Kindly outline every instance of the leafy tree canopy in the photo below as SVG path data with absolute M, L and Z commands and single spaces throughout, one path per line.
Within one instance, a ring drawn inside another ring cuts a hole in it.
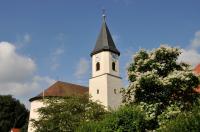
M 128 88 L 123 90 L 123 100 L 125 104 L 139 104 L 142 110 L 146 112 L 146 119 L 152 122 L 152 129 L 164 124 L 167 120 L 176 117 L 176 115 L 182 111 L 190 109 L 197 100 L 199 95 L 193 90 L 198 86 L 199 82 L 198 77 L 194 75 L 188 64 L 182 62 L 180 63 L 177 62 L 178 57 L 181 53 L 180 49 L 166 46 L 162 46 L 158 48 L 151 51 L 141 50 L 134 55 L 133 61 L 128 68 L 128 76 L 130 84 Z
M 40 115 L 39 119 L 37 120 L 32 120 L 33 125 L 36 129 L 37 132 L 57 131 L 62 132 L 70 131 L 74 131 L 81 123 L 91 121 L 97 121 L 103 118 L 103 116 L 107 113 L 104 109 L 104 107 L 100 105 L 95 102 L 92 102 L 87 95 L 83 95 L 85 96 L 73 96 L 61 98 L 55 97 L 43 100 L 45 104 L 45 107 L 40 108 L 38 111 Z
M 167 125 L 158 129 L 158 132 L 187 132 L 191 131 L 194 132 L 199 132 L 200 124 L 200 108 L 199 106 L 195 106 L 191 111 L 183 112 L 178 115 L 174 120 L 171 120 L 165 124 Z
M 28 111 L 23 104 L 20 103 L 19 100 L 18 100 L 14 98 L 10 95 L 0 95 L 0 131 L 2 132 L 6 132 L 10 131 L 10 129 L 14 127 L 16 128 L 20 128 L 26 123 L 28 116 Z
M 112 131 L 119 132 L 133 132 L 137 131 L 140 132 L 145 131 L 146 127 L 145 117 L 143 112 L 136 106 L 123 106 L 116 111 L 112 111 L 112 113 L 108 114 L 103 120 L 96 122 L 87 122 L 79 126 L 77 130 L 75 131 L 80 132 L 114 132 Z

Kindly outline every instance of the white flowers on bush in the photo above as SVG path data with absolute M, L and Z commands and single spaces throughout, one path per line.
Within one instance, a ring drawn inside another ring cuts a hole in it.
M 178 114 L 188 105 L 192 104 L 193 89 L 199 84 L 199 79 L 193 73 L 188 64 L 182 63 L 178 63 L 177 60 L 178 56 L 181 54 L 180 49 L 166 46 L 160 46 L 162 47 L 149 51 L 141 50 L 134 55 L 133 61 L 128 68 L 128 75 L 130 83 L 128 88 L 123 90 L 123 100 L 126 104 L 135 103 L 139 104 L 142 111 L 145 111 L 146 115 L 146 120 L 154 120 L 154 121 L 158 119 L 158 124 L 163 125 L 168 119 L 172 118 Z M 190 100 L 185 100 L 185 97 L 192 99 Z

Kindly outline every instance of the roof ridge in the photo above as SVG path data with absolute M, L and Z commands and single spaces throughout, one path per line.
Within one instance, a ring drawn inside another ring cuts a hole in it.
M 78 95 L 82 95 L 84 93 L 88 93 L 89 88 L 88 87 L 75 84 L 61 81 L 57 81 L 42 92 L 36 96 L 28 100 L 30 101 L 30 102 L 35 100 L 43 98 L 44 95 L 44 97 L 51 96 L 67 96 Z
M 83 87 L 87 87 L 89 86 L 85 86 L 78 84 L 68 82 L 60 81 L 56 81 L 58 82 L 68 84 L 79 86 Z

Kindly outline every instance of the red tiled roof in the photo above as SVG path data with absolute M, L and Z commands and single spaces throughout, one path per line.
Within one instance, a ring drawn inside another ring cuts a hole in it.
M 193 70 L 195 74 L 200 75 L 200 64 L 199 64 L 193 69 L 195 70 Z M 200 93 L 200 84 L 198 87 L 194 89 L 197 93 Z
M 200 75 L 200 64 L 199 64 L 194 68 L 194 72 L 199 75 Z
M 75 84 L 73 84 L 65 82 L 58 81 L 51 86 L 45 90 L 44 89 L 44 93 L 42 92 L 38 95 L 34 97 L 29 100 L 30 102 L 35 100 L 43 98 L 43 96 L 46 97 L 52 96 L 55 97 L 62 96 L 66 96 L 81 95 L 85 93 L 88 93 L 89 89 L 88 87 L 82 86 Z
M 20 132 L 20 129 L 18 128 L 13 128 L 12 127 L 11 132 Z
M 196 91 L 198 93 L 200 93 L 200 84 L 198 87 L 193 90 Z

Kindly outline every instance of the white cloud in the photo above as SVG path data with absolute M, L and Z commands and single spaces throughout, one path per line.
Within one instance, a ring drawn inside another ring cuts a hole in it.
M 63 33 L 59 33 L 55 38 L 60 44 L 64 44 L 66 42 L 67 36 L 67 35 Z
M 31 38 L 30 34 L 28 34 L 26 33 L 23 37 L 23 42 L 26 43 L 30 43 L 31 42 Z
M 36 69 L 36 66 L 34 62 L 31 58 L 26 57 L 17 53 L 16 54 L 16 50 L 15 46 L 10 43 L 6 42 L 0 42 L 0 82 L 15 81 L 22 81 L 26 79 L 27 77 L 31 76 Z
M 82 78 L 85 74 L 86 76 L 87 71 L 88 73 L 89 67 L 89 61 L 87 59 L 83 58 L 81 58 L 78 63 L 76 67 L 76 70 L 74 74 L 78 79 Z
M 59 60 L 61 55 L 64 54 L 65 50 L 64 52 L 64 49 L 60 48 L 56 48 L 58 49 L 54 49 L 56 50 L 52 53 L 51 58 L 51 69 L 54 70 L 58 69 L 58 68 L 60 65 Z
M 183 49 L 181 49 L 182 53 L 179 57 L 178 60 L 180 62 L 184 62 L 188 63 L 193 66 L 195 66 L 200 63 L 200 55 L 196 50 L 192 49 L 187 49 L 189 50 Z
M 195 34 L 195 36 L 193 40 L 191 42 L 191 46 L 194 48 L 199 48 L 200 46 L 200 31 L 197 31 Z
M 7 82 L 1 82 L 0 85 L 0 95 L 11 95 L 18 99 L 22 102 L 24 103 L 27 108 L 30 108 L 30 104 L 28 100 L 33 97 L 37 95 L 54 83 L 55 83 L 55 80 L 50 78 L 46 76 L 47 77 L 43 77 L 36 75 L 29 78 L 29 81 L 21 82 L 11 82 L 13 81 Z
M 58 48 L 54 51 L 53 55 L 58 56 L 63 54 L 64 52 L 64 50 L 60 48 Z
M 58 47 L 54 49 L 54 50 L 50 55 L 50 66 L 51 64 L 50 69 L 53 70 L 57 70 L 60 66 L 60 60 L 61 56 L 65 53 L 65 51 L 63 47 L 65 46 L 63 46 L 66 42 L 67 35 L 63 33 L 59 33 L 55 38 L 55 40 L 58 42 L 56 42 L 58 45 Z
M 18 34 L 16 43 L 18 46 L 18 48 L 21 48 L 25 46 L 31 42 L 32 40 L 31 35 L 27 33 L 23 35 L 19 35 Z
M 32 76 L 29 81 L 22 82 L 18 82 L 14 81 L 16 82 L 11 81 L 7 82 L 1 82 L 0 85 L 0 90 L 1 94 L 10 94 L 15 96 L 18 97 L 31 95 L 35 95 L 34 96 L 40 93 L 42 90 L 43 89 L 55 82 L 56 81 L 48 77 L 43 77 L 39 76 L 35 75 L 37 76 Z M 31 96 L 30 96 L 27 98 L 31 98 Z
M 200 31 L 197 31 L 195 34 L 194 38 L 190 41 L 192 42 L 190 43 L 188 48 L 182 49 L 181 48 L 182 53 L 179 57 L 178 60 L 180 63 L 181 61 L 184 62 L 188 63 L 194 67 L 195 66 L 200 63 L 200 54 L 198 50 L 198 49 L 200 46 Z
M 42 77 L 38 75 L 35 75 L 34 73 L 36 69 L 36 65 L 34 61 L 30 58 L 20 54 L 16 52 L 16 48 L 13 44 L 6 42 L 0 42 L 0 94 L 9 94 L 14 96 L 22 101 L 28 106 L 28 99 L 39 94 L 42 90 L 43 89 L 55 82 L 55 80 L 48 77 Z

